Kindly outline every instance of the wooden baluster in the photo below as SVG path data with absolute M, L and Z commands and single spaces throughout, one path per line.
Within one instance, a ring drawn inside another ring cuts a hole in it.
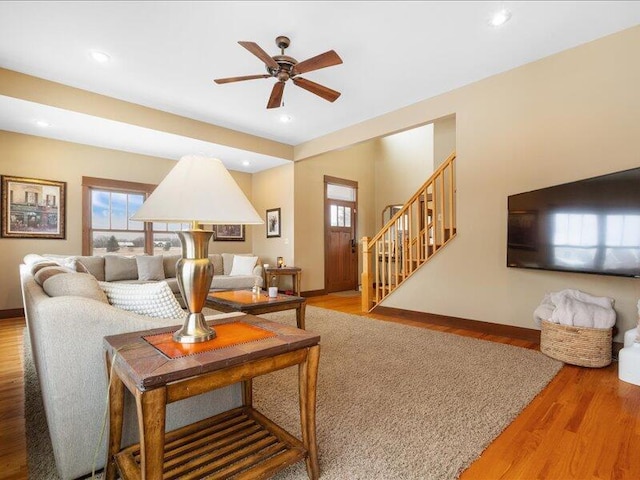
M 371 255 L 369 243 L 369 238 L 365 236 L 362 238 L 363 260 L 363 269 L 361 277 L 361 286 L 362 290 L 361 301 L 362 312 L 368 312 L 371 307 L 371 286 L 372 284 L 370 276 L 370 269 Z

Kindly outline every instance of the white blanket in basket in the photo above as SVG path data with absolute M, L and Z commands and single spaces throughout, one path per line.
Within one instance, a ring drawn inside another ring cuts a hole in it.
M 567 289 L 545 295 L 541 303 L 534 312 L 534 320 L 539 327 L 541 320 L 546 320 L 558 324 L 592 328 L 612 328 L 616 321 L 616 314 L 613 308 L 614 300 L 607 297 L 596 297 L 577 290 Z

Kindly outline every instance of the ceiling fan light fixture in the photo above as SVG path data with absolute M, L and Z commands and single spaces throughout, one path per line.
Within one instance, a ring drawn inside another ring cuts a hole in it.
M 111 58 L 110 55 L 104 52 L 96 50 L 91 50 L 90 53 L 91 58 L 98 63 L 104 64 L 109 62 Z
M 489 21 L 489 24 L 494 27 L 499 27 L 503 25 L 509 21 L 511 17 L 511 12 L 508 10 L 503 8 L 495 13 L 494 14 Z
M 286 83 L 291 80 L 294 85 L 302 88 L 332 103 L 340 96 L 341 93 L 307 79 L 299 77 L 299 75 L 329 67 L 343 63 L 341 58 L 333 49 L 300 62 L 284 53 L 290 44 L 290 38 L 283 36 L 276 37 L 276 43 L 281 52 L 280 55 L 271 56 L 267 53 L 255 42 L 245 41 L 238 41 L 239 44 L 263 62 L 268 74 L 247 75 L 214 79 L 215 84 L 223 84 L 249 80 L 268 78 L 272 77 L 277 80 L 272 89 L 266 108 L 268 109 L 279 108 L 283 106 L 283 94 Z M 280 121 L 284 123 L 291 121 L 289 118 L 285 119 L 281 117 Z

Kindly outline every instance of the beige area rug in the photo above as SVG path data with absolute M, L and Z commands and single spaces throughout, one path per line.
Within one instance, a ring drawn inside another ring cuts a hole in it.
M 365 479 L 456 479 L 558 372 L 562 364 L 535 351 L 311 307 L 307 307 L 307 329 L 322 334 L 318 390 L 317 425 L 321 480 Z M 295 435 L 300 436 L 297 393 L 297 369 L 291 368 L 257 378 L 254 382 L 254 400 L 257 408 Z M 30 356 L 25 354 L 27 436 L 30 479 L 40 480 L 56 478 L 41 405 L 36 394 L 38 386 Z M 297 464 L 274 477 L 281 480 L 307 479 L 303 464 Z M 295 312 L 287 311 L 264 316 L 295 325 Z

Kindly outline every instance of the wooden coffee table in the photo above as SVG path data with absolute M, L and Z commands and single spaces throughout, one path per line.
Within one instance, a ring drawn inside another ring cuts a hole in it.
M 210 292 L 206 301 L 206 305 L 216 310 L 223 312 L 228 312 L 237 311 L 254 315 L 287 310 L 292 309 L 296 309 L 296 320 L 298 328 L 305 329 L 305 315 L 306 299 L 302 297 L 280 294 L 280 293 L 274 298 L 270 298 L 267 293 L 263 290 L 260 295 L 255 295 L 249 290 L 228 290 L 224 291 Z
M 124 480 L 132 479 L 153 480 L 168 478 L 267 478 L 287 466 L 305 459 L 309 479 L 318 479 L 319 471 L 316 437 L 316 388 L 320 346 L 318 335 L 297 328 L 250 315 L 207 322 L 217 331 L 217 337 L 209 342 L 176 347 L 170 336 L 179 326 L 104 337 L 107 371 L 110 375 L 109 402 L 109 435 L 105 479 L 115 480 L 117 469 Z M 295 365 L 299 366 L 298 371 L 302 441 L 296 438 L 252 407 L 252 378 Z M 243 405 L 239 407 L 165 434 L 166 404 L 238 382 L 243 382 Z M 125 387 L 134 395 L 137 409 L 140 443 L 121 449 Z

